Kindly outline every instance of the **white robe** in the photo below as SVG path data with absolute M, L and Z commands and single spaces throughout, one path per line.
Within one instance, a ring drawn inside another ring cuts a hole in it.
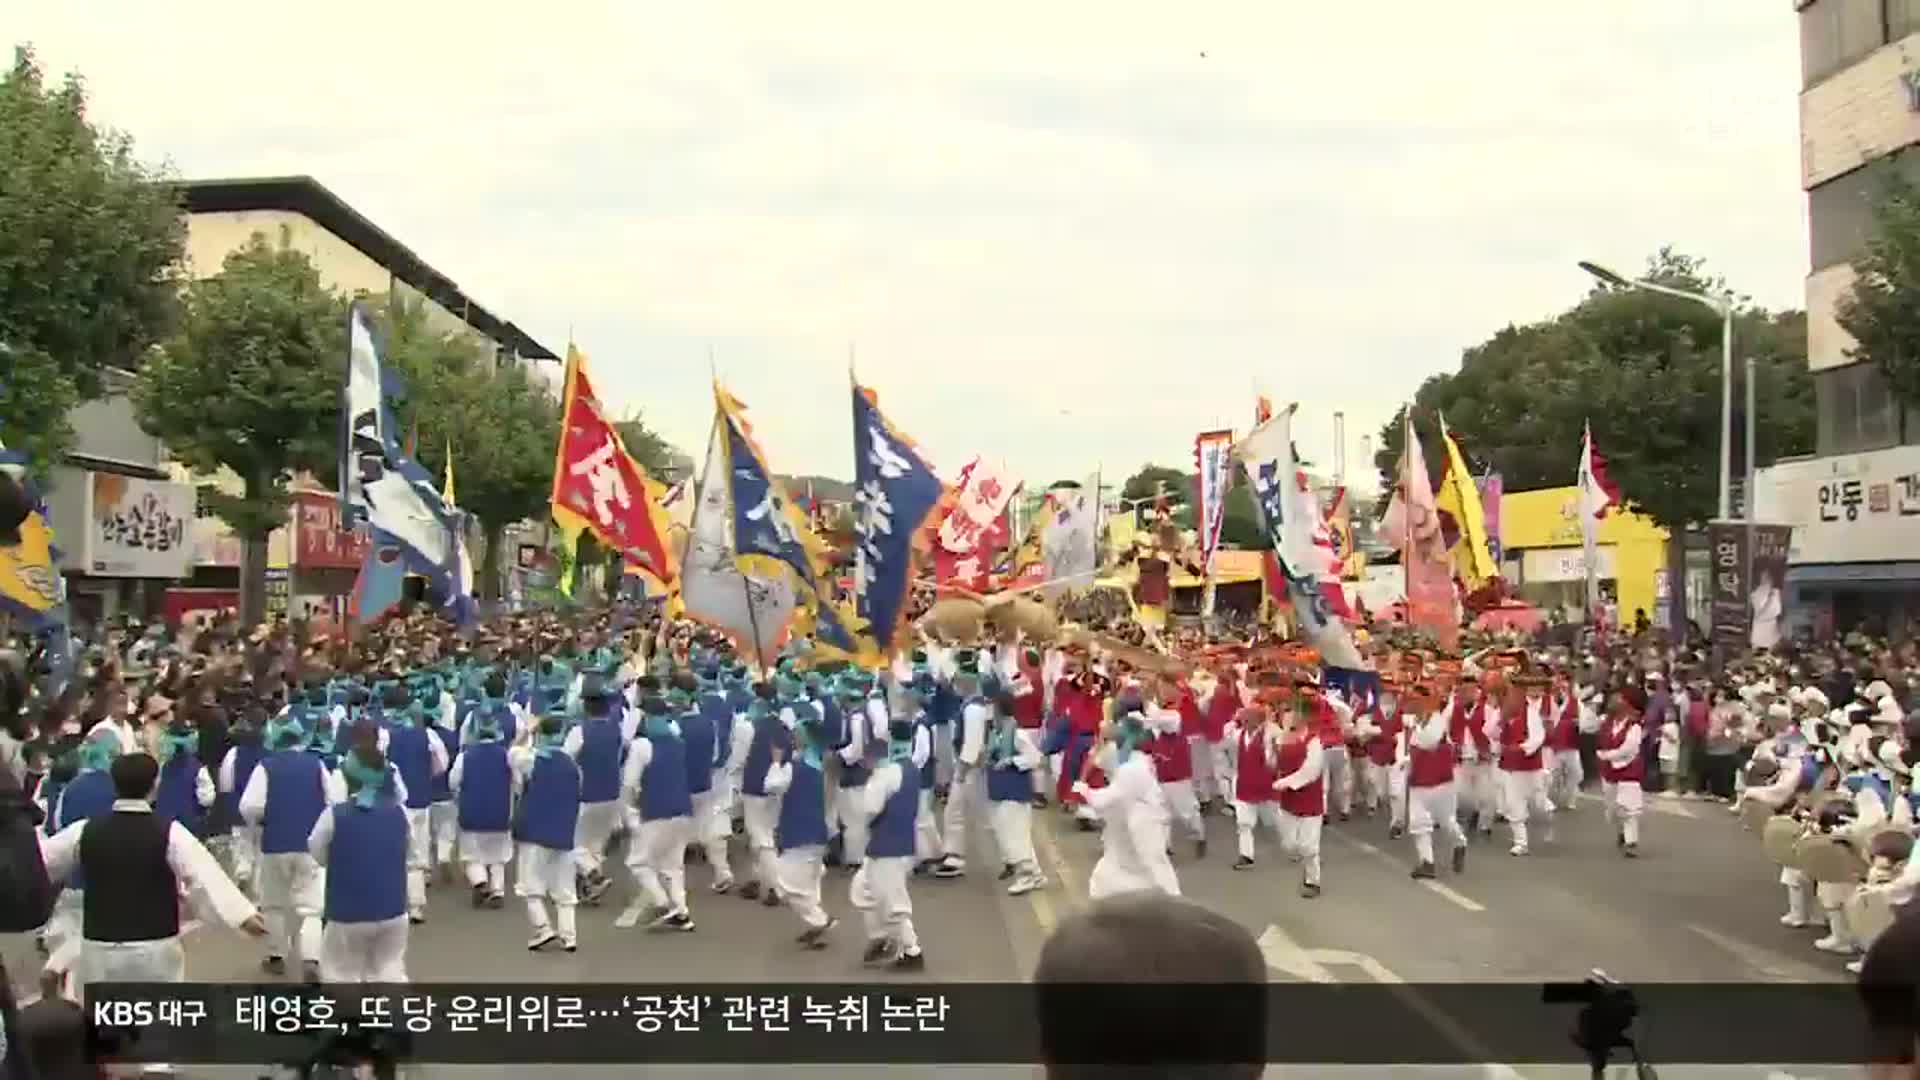
M 1101 856 L 1088 880 L 1088 898 L 1094 900 L 1128 891 L 1157 889 L 1173 896 L 1181 895 L 1178 882 L 1166 855 L 1169 811 L 1152 766 L 1152 757 L 1143 750 L 1136 750 L 1111 775 L 1107 786 L 1094 790 L 1082 781 L 1074 786 L 1104 823 Z

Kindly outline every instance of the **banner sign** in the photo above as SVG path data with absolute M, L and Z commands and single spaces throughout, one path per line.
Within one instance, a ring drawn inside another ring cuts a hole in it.
M 1501 525 L 1501 508 L 1504 489 L 1503 477 L 1497 473 L 1490 473 L 1474 479 L 1481 498 L 1483 517 L 1488 546 L 1495 568 L 1501 566 L 1505 556 Z
M 1714 522 L 1709 525 L 1711 632 L 1716 647 L 1735 652 L 1744 651 L 1750 636 L 1749 603 L 1750 593 L 1747 527 L 1740 522 Z
M 1233 434 L 1230 430 L 1200 433 L 1196 438 L 1194 454 L 1197 473 L 1198 530 L 1202 564 L 1211 567 L 1224 519 L 1224 503 L 1232 473 L 1232 454 Z
M 983 460 L 976 459 L 964 469 L 951 508 L 939 528 L 941 546 L 948 552 L 964 555 L 980 550 L 983 534 L 991 531 L 1020 486 Z
M 196 493 L 191 485 L 136 478 L 115 474 L 87 473 L 88 532 L 83 541 L 84 563 L 92 574 L 111 577 L 180 578 L 190 575 L 194 548 L 188 529 L 195 516 Z
M 294 528 L 294 565 L 304 568 L 359 569 L 366 557 L 370 542 L 365 525 L 349 529 L 343 527 L 339 500 L 332 495 L 312 492 L 294 493 L 292 512 Z
M 1749 602 L 1752 623 L 1748 643 L 1755 648 L 1772 648 L 1778 645 L 1784 634 L 1786 576 L 1793 528 L 1787 525 L 1752 525 L 1748 563 L 1750 567 Z

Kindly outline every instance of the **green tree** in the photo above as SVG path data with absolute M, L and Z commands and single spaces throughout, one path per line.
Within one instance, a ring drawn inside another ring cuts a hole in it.
M 335 471 L 339 413 L 337 396 L 344 364 L 345 309 L 303 253 L 255 234 L 248 245 L 227 255 L 220 274 L 193 282 L 186 290 L 179 332 L 142 366 L 131 396 L 142 429 L 165 441 L 177 459 L 203 474 L 229 468 L 244 485 L 239 497 L 210 491 L 210 506 L 244 541 L 241 614 L 245 623 L 257 622 L 263 615 L 267 540 L 271 531 L 287 522 L 288 482 L 302 469 L 327 478 Z
M 1414 418 L 1433 482 L 1438 483 L 1445 463 L 1437 429 L 1442 414 L 1473 471 L 1501 472 L 1508 491 L 1561 486 L 1575 482 L 1583 425 L 1588 424 L 1628 504 L 1668 530 L 1675 539 L 1670 554 L 1675 610 L 1684 613 L 1683 539 L 1686 528 L 1708 522 L 1716 512 L 1721 426 L 1721 318 L 1703 304 L 1656 293 L 1597 285 L 1579 305 L 1547 321 L 1505 328 L 1465 353 L 1458 371 L 1430 376 L 1414 395 Z M 1759 464 L 1812 449 L 1815 417 L 1811 379 L 1807 372 L 1803 312 L 1768 312 L 1736 296 L 1735 334 L 1736 380 L 1745 357 L 1756 361 L 1756 454 Z M 1697 260 L 1665 248 L 1649 260 L 1645 278 L 1695 292 L 1724 294 L 1727 287 Z M 1383 429 L 1376 461 L 1390 496 L 1403 443 L 1403 408 Z
M 685 457 L 665 439 L 645 424 L 641 413 L 636 411 L 627 418 L 616 423 L 615 427 L 627 452 L 658 482 L 671 483 L 683 478 L 677 475 L 676 461 Z
M 0 85 L 0 271 L 0 437 L 26 452 L 43 472 L 71 442 L 67 413 L 76 402 L 101 396 L 105 367 L 132 368 L 150 345 L 170 331 L 178 306 L 179 263 L 186 235 L 176 194 L 161 172 L 138 162 L 131 139 L 88 122 L 84 83 L 74 74 L 57 87 L 49 86 L 31 50 L 22 47 Z
M 1850 294 L 1841 300 L 1836 314 L 1840 325 L 1857 342 L 1849 352 L 1850 359 L 1872 362 L 1886 379 L 1892 393 L 1907 406 L 1920 406 L 1920 189 L 1902 177 L 1892 179 L 1875 208 L 1874 233 L 1864 253 L 1852 263 L 1857 277 Z
M 1146 501 L 1150 504 L 1160 493 L 1164 491 L 1171 509 L 1190 501 L 1193 479 L 1192 471 L 1149 464 L 1128 478 L 1121 487 L 1120 498 L 1130 504 Z

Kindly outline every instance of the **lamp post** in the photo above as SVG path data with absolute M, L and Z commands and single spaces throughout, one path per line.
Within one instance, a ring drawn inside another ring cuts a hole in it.
M 1644 279 L 1630 279 L 1592 262 L 1580 261 L 1579 267 L 1606 284 L 1625 289 L 1640 289 L 1694 301 L 1706 305 L 1721 315 L 1723 327 L 1722 346 L 1722 407 L 1718 493 L 1718 520 L 1732 521 L 1731 499 L 1732 359 L 1734 302 L 1731 295 L 1719 296 L 1680 289 Z M 1743 516 L 1749 517 L 1752 494 L 1748 492 L 1744 501 Z

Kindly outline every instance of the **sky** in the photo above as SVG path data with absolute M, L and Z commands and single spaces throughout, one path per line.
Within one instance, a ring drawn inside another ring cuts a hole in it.
M 713 373 L 742 399 L 778 472 L 852 475 L 848 365 L 946 474 L 979 454 L 1033 483 L 1190 462 L 1196 433 L 1249 424 L 1255 390 L 1298 406 L 1296 444 L 1325 472 L 1335 463 L 1334 414 L 1344 413 L 1349 480 L 1376 483 L 1362 446 L 1429 374 L 1457 369 L 1460 353 L 1506 325 L 1550 317 L 1586 293 L 1581 258 L 1630 270 L 1670 243 L 1770 308 L 1801 307 L 1808 260 L 1797 129 L 1798 31 L 1788 3 L 1739 0 L 1233 2 L 1175 5 L 1126 0 L 919 5 L 884 2 L 547 3 L 530 6 L 341 1 L 276 22 L 260 4 L 201 0 L 184 9 L 125 0 L 23 5 L 0 25 L 53 71 L 80 70 L 91 88 L 93 116 L 184 177 L 311 174 L 486 305 L 556 351 L 578 341 L 603 397 L 699 459 L 710 429 Z

